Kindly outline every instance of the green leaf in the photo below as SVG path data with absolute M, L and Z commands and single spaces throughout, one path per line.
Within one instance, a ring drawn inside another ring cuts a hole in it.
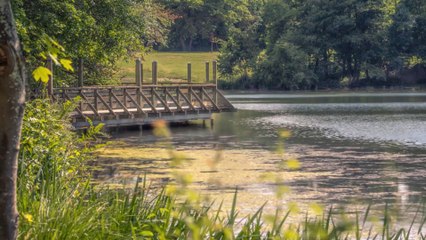
M 34 70 L 32 74 L 33 76 L 36 81 L 42 81 L 43 83 L 47 83 L 49 79 L 50 76 L 52 76 L 52 73 L 48 68 L 44 67 L 38 67 L 38 68 Z
M 140 235 L 144 237 L 152 237 L 155 235 L 150 231 L 143 231 L 139 233 L 141 234 Z
M 74 70 L 74 69 L 71 64 L 72 64 L 72 61 L 67 59 L 60 59 L 60 62 L 63 67 L 67 70 L 73 72 Z

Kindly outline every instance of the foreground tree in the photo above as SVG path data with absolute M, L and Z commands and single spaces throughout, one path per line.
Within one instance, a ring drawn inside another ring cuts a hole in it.
M 19 150 L 20 136 L 24 110 L 25 96 L 25 68 L 19 41 L 17 35 L 10 3 L 10 0 L 0 0 L 0 239 L 16 239 L 17 235 L 18 219 L 18 214 L 16 206 L 16 189 L 17 167 L 17 159 Z

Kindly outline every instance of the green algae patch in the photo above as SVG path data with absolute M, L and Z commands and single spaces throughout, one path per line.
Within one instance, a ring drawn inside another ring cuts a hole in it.
M 97 160 L 92 164 L 96 167 L 93 173 L 96 183 L 105 186 L 125 186 L 132 187 L 136 181 L 141 181 L 144 177 L 152 185 L 161 187 L 174 182 L 176 174 L 185 177 L 189 184 L 189 188 L 217 202 L 225 201 L 224 208 L 229 209 L 228 203 L 232 203 L 232 199 L 236 189 L 238 189 L 238 203 L 244 208 L 243 212 L 249 213 L 256 209 L 267 201 L 271 203 L 264 208 L 273 210 L 277 204 L 289 203 L 293 193 L 291 187 L 286 187 L 286 183 L 301 180 L 305 181 L 311 179 L 312 181 L 319 177 L 332 176 L 332 172 L 303 172 L 303 162 L 300 171 L 291 171 L 280 168 L 283 158 L 282 154 L 258 149 L 222 149 L 190 148 L 186 145 L 183 149 L 178 148 L 173 150 L 158 144 L 135 145 L 122 143 L 118 144 L 110 144 L 96 152 Z M 312 193 L 297 194 L 301 197 L 308 199 L 313 198 Z

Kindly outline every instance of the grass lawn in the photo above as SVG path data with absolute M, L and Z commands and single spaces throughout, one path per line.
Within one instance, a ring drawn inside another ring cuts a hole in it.
M 153 52 L 143 57 L 143 66 L 144 82 L 150 83 L 152 74 L 151 70 L 152 66 L 152 61 L 158 61 L 158 77 L 159 81 L 170 81 L 187 80 L 187 64 L 188 62 L 192 63 L 192 82 L 203 82 L 205 79 L 205 62 L 208 61 L 210 62 L 217 59 L 219 53 L 215 52 Z M 118 78 L 124 83 L 135 83 L 135 58 L 126 57 L 119 64 L 120 69 L 116 76 Z M 210 63 L 210 71 L 213 69 Z M 210 72 L 210 79 L 212 78 L 212 73 Z

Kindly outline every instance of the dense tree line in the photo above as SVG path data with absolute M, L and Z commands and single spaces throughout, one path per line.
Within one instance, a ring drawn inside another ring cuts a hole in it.
M 237 80 L 234 85 L 241 87 L 294 89 L 311 89 L 331 87 L 370 85 L 393 85 L 409 82 L 418 84 L 419 76 L 425 71 L 422 65 L 426 56 L 426 35 L 422 28 L 426 23 L 426 3 L 420 0 L 202 0 L 53 0 L 13 0 L 12 5 L 16 16 L 19 35 L 23 42 L 25 57 L 30 70 L 39 65 L 50 55 L 56 58 L 66 54 L 75 64 L 79 58 L 84 58 L 87 83 L 106 83 L 116 69 L 117 63 L 123 56 L 136 55 L 149 49 L 194 51 L 199 50 L 220 51 L 220 69 L 222 78 Z M 62 70 L 54 74 L 61 76 L 56 83 L 72 85 L 76 77 Z
M 385 85 L 393 85 L 408 82 L 412 83 L 424 81 L 425 76 L 408 76 L 414 73 L 408 69 L 424 70 L 422 66 L 425 62 L 426 33 L 421 29 L 426 23 L 426 2 L 419 0 L 309 0 L 298 1 L 270 0 L 263 3 L 260 9 L 251 9 L 252 22 L 247 26 L 241 25 L 231 29 L 227 41 L 222 45 L 220 61 L 222 76 L 238 79 L 236 85 L 256 88 L 311 89 L 346 86 Z

